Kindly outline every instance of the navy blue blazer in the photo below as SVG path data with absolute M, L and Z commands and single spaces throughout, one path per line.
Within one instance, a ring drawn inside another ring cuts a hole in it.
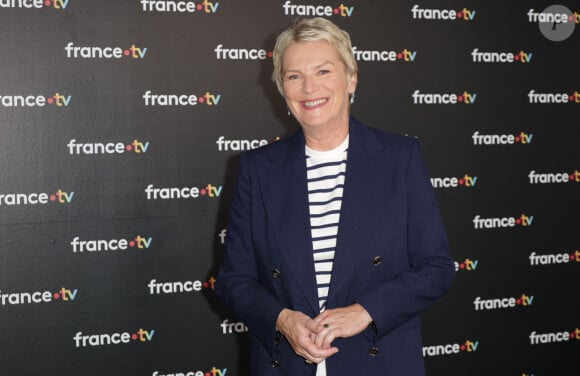
M 333 271 L 327 302 L 327 309 L 347 306 L 358 302 L 369 312 L 374 321 L 365 331 L 351 338 L 337 339 L 332 343 L 339 348 L 339 352 L 326 360 L 328 376 L 366 375 L 423 376 L 424 372 L 419 314 L 439 299 L 450 287 L 455 271 L 434 193 L 423 163 L 417 140 L 366 127 L 351 118 L 349 147 L 342 206 Z M 288 342 L 276 330 L 277 317 L 283 308 L 299 310 L 313 318 L 319 313 L 308 208 L 304 134 L 300 129 L 293 136 L 243 154 L 228 223 L 225 258 L 218 276 L 215 288 L 226 307 L 249 327 L 252 343 L 251 375 L 314 375 L 316 367 L 294 353 Z

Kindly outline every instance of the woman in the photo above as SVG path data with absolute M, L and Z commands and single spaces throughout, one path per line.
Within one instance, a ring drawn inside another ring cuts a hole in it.
M 252 342 L 251 375 L 402 375 L 407 376 L 424 375 L 419 314 L 443 295 L 452 284 L 454 269 L 434 195 L 415 139 L 398 136 L 364 126 L 348 115 L 357 84 L 357 65 L 354 59 L 349 35 L 325 18 L 302 19 L 279 36 L 275 45 L 273 78 L 300 128 L 293 136 L 242 155 L 239 175 L 228 226 L 225 260 L 218 276 L 216 290 L 226 306 L 250 328 Z

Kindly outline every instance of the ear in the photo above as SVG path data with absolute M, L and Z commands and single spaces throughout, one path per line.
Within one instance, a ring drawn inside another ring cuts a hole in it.
M 348 78 L 347 76 L 347 88 L 348 92 L 352 94 L 353 93 L 357 90 L 356 89 L 358 81 L 358 72 L 356 72 L 349 76 Z

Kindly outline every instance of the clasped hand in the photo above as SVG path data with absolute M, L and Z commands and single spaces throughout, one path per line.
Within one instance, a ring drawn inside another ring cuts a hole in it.
M 334 339 L 351 337 L 360 333 L 371 323 L 372 319 L 369 313 L 360 304 L 356 303 L 347 307 L 332 309 L 327 309 L 314 318 L 311 318 L 302 312 L 285 309 L 278 315 L 277 328 L 288 340 L 295 353 L 305 358 L 306 362 L 319 363 L 333 355 L 340 350 L 332 345 Z

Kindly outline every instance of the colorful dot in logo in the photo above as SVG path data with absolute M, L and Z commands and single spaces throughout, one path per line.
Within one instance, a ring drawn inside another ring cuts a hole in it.
M 46 0 L 44 3 L 46 7 L 47 6 L 48 7 L 52 5 L 52 2 L 50 0 Z
M 569 101 L 571 101 L 571 102 L 575 100 L 575 99 L 574 95 L 570 95 L 569 97 Z
M 519 218 L 517 219 L 516 220 L 516 224 L 519 224 L 517 225 L 521 224 L 521 219 Z
M 47 98 L 47 102 L 50 104 L 51 104 L 55 101 L 54 100 L 52 97 L 48 97 L 50 98 Z
M 463 351 L 465 351 L 467 349 L 466 344 L 465 346 L 464 344 L 460 346 L 460 350 Z
M 53 296 L 54 299 L 59 299 L 60 298 L 60 294 L 58 293 L 54 293 Z
M 133 340 L 137 340 L 138 336 L 136 333 L 134 334 L 132 334 L 131 339 Z
M 464 12 L 460 11 L 458 12 L 457 13 L 457 18 L 458 20 L 463 18 L 463 13 Z
M 197 10 L 201 11 L 203 9 L 203 5 L 202 4 L 198 4 L 197 6 Z
M 131 151 L 133 149 L 132 144 L 131 146 L 130 144 L 126 146 L 126 150 L 129 151 Z
M 198 97 L 198 101 L 199 103 L 203 103 L 205 102 L 205 98 L 202 96 L 200 97 Z
M 462 263 L 459 265 L 460 269 L 465 269 L 466 266 L 465 263 Z
M 50 196 L 50 201 L 55 201 L 56 200 L 56 196 L 53 194 L 51 195 Z
M 123 53 L 125 56 L 129 56 L 130 55 L 130 51 L 127 49 L 123 51 Z
M 402 53 L 398 53 L 397 55 L 397 59 L 399 59 L 399 60 L 403 58 L 403 54 Z
M 206 195 L 207 193 L 206 189 L 201 189 L 200 193 L 202 194 L 200 195 Z
M 461 94 L 460 96 L 457 97 L 459 98 L 457 98 L 459 102 L 463 102 L 464 98 Z
M 516 304 L 519 305 L 523 304 L 522 303 L 522 299 L 520 298 L 519 298 L 516 300 Z
M 134 247 L 136 243 L 135 244 L 135 240 L 134 242 L 133 240 L 129 242 L 129 246 L 132 247 Z
M 272 51 L 268 51 L 267 54 L 268 57 L 272 58 L 273 56 L 273 52 Z
M 203 285 L 204 288 L 208 288 L 209 287 L 209 283 L 208 282 L 204 282 Z
M 334 8 L 333 13 L 336 15 L 338 15 L 340 11 L 339 8 Z

